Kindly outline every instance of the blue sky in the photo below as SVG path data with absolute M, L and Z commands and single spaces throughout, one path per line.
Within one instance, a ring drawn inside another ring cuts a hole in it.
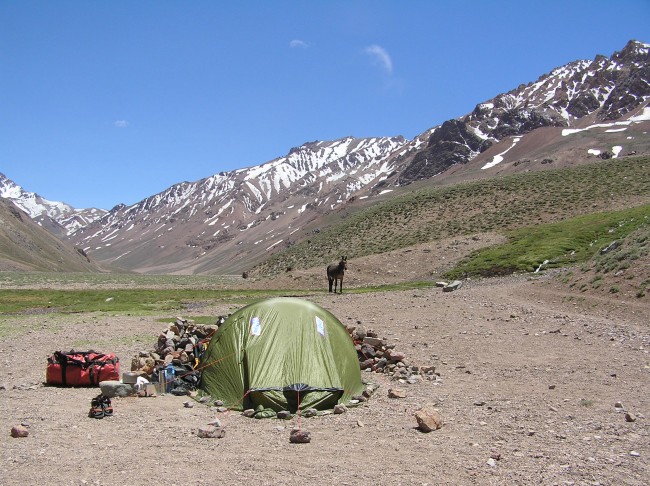
M 219 172 L 257 165 L 287 154 L 291 148 L 313 140 L 332 140 L 350 135 L 357 137 L 402 135 L 409 139 L 446 120 L 466 114 L 478 103 L 530 81 L 568 62 L 620 51 L 631 38 L 650 43 L 650 0 L 479 1 L 409 0 L 400 1 L 213 1 L 185 0 L 92 1 L 2 0 L 0 4 L 0 171 L 27 190 L 73 206 L 110 208 L 119 203 L 132 204 L 182 181 L 195 181 Z

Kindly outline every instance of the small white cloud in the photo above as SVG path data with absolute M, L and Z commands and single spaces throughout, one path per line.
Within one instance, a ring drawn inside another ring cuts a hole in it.
M 392 74 L 393 70 L 393 67 L 391 58 L 387 51 L 382 47 L 378 45 L 372 45 L 365 48 L 364 52 L 374 58 L 375 62 L 379 64 L 388 74 Z
M 290 41 L 289 46 L 292 48 L 308 48 L 309 44 L 307 42 L 297 39 L 295 39 Z
M 114 122 L 114 126 L 118 128 L 125 128 L 128 126 L 128 122 L 125 120 L 118 120 Z

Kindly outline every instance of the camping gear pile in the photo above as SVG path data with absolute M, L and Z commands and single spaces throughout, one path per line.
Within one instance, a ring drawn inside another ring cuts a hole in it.
M 217 319 L 215 326 L 196 325 L 193 321 L 179 317 L 159 334 L 154 351 L 142 352 L 131 361 L 131 371 L 155 383 L 166 383 L 165 390 L 160 392 L 178 395 L 186 395 L 197 388 L 199 383 L 201 374 L 199 364 L 209 342 L 220 324 L 224 322 L 226 318 L 222 316 Z
M 72 350 L 68 352 L 57 351 L 47 358 L 46 373 L 46 384 L 50 385 L 68 387 L 90 387 L 97 386 L 102 382 L 109 382 L 119 380 L 120 370 L 119 358 L 113 353 L 100 353 L 93 351 L 78 351 Z M 91 400 L 91 406 L 88 416 L 97 419 L 113 416 L 113 407 L 109 397 L 100 394 Z

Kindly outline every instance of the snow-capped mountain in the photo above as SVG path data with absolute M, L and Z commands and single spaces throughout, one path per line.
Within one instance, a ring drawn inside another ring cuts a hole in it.
M 106 210 L 93 208 L 87 209 L 76 209 L 63 202 L 50 201 L 33 192 L 28 192 L 0 172 L 0 197 L 8 199 L 24 211 L 37 223 L 57 235 L 69 235 L 106 214 Z
M 165 191 L 131 206 L 118 206 L 99 220 L 73 234 L 73 242 L 95 258 L 116 265 L 153 273 L 235 271 L 272 250 L 289 245 L 314 221 L 343 203 L 361 189 L 385 179 L 394 168 L 386 163 L 387 156 L 406 144 L 404 137 L 359 139 L 348 138 L 327 142 L 311 142 L 291 149 L 287 155 L 258 166 L 215 175 L 197 182 L 176 184 Z
M 609 58 L 599 55 L 590 61 L 575 61 L 541 76 L 538 80 L 477 104 L 473 112 L 428 129 L 408 142 L 402 136 L 360 139 L 349 137 L 333 141 L 314 141 L 292 149 L 286 155 L 257 166 L 218 174 L 199 181 L 179 183 L 132 206 L 119 205 L 95 221 L 81 225 L 69 238 L 95 261 L 145 273 L 239 273 L 273 253 L 302 240 L 348 212 L 351 200 L 371 204 L 375 198 L 391 191 L 401 191 L 415 181 L 426 180 L 437 184 L 587 162 L 595 157 L 605 158 L 650 153 L 650 45 L 632 40 Z M 11 199 L 25 200 L 19 207 L 46 206 L 38 196 L 15 196 Z M 339 248 L 321 248 L 325 260 Z M 67 221 L 54 214 L 60 223 Z

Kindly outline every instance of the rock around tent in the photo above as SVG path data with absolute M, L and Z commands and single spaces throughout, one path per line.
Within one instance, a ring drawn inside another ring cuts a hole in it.
M 294 413 L 299 409 L 315 408 L 321 410 L 333 408 L 337 403 L 348 404 L 352 397 L 363 392 L 359 363 L 353 342 L 346 329 L 334 315 L 314 303 L 296 298 L 273 298 L 249 305 L 232 314 L 221 326 L 210 342 L 202 360 L 203 371 L 200 388 L 216 399 L 222 400 L 227 407 L 237 410 L 260 407 L 276 411 L 287 410 Z

